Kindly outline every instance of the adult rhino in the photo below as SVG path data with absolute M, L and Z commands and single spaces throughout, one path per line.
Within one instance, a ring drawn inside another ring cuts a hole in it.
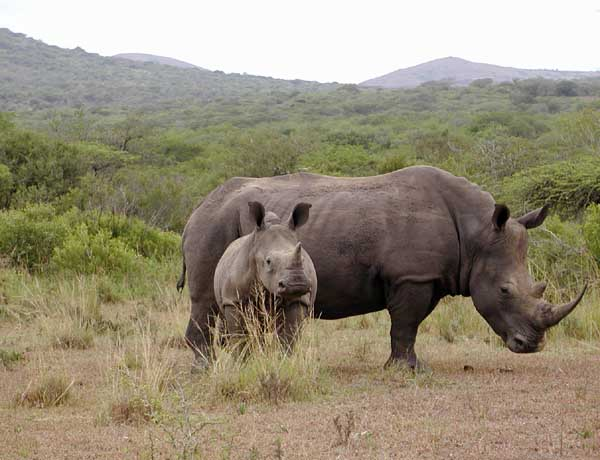
M 527 270 L 527 230 L 542 225 L 549 208 L 544 207 L 517 218 L 511 218 L 508 207 L 496 203 L 490 194 L 464 179 L 433 167 L 415 166 L 379 176 L 351 178 L 339 178 L 303 173 L 267 178 L 232 178 L 208 195 L 190 217 L 183 234 L 184 271 L 177 287 L 182 288 L 187 266 L 192 307 L 186 338 L 195 352 L 197 365 L 205 366 L 210 355 L 211 329 L 214 324 L 216 305 L 212 287 L 214 270 L 226 247 L 237 238 L 252 232 L 257 225 L 247 217 L 247 202 L 260 200 L 269 209 L 281 214 L 299 201 L 312 202 L 311 219 L 298 231 L 299 237 L 314 263 L 319 281 L 319 288 L 314 307 L 315 316 L 325 319 L 336 319 L 387 309 L 391 318 L 391 354 L 386 365 L 396 362 L 417 366 L 414 344 L 419 325 L 445 295 L 471 296 L 477 310 L 511 350 L 519 354 L 542 350 L 546 330 L 568 315 L 580 301 L 586 289 L 572 302 L 557 307 L 541 299 L 546 283 L 534 283 Z

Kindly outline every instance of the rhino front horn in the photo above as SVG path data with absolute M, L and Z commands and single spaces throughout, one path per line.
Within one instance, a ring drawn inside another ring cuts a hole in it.
M 580 294 L 572 301 L 566 304 L 559 306 L 555 306 L 551 304 L 546 304 L 542 305 L 540 313 L 541 317 L 541 322 L 544 327 L 548 328 L 556 325 L 563 319 L 579 304 L 585 293 L 588 285 L 586 284 Z

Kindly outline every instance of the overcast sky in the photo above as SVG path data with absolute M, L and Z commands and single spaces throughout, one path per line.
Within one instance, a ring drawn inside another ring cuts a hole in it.
M 540 1 L 536 0 L 468 1 L 395 0 L 345 1 L 310 0 L 194 0 L 145 1 L 131 0 L 0 0 L 0 25 L 50 44 L 68 48 L 81 47 L 87 51 L 107 56 L 124 52 L 142 52 L 173 57 L 213 70 L 319 81 L 357 82 L 440 57 L 455 56 L 478 62 L 525 68 L 546 68 L 566 70 L 600 70 L 600 0 Z

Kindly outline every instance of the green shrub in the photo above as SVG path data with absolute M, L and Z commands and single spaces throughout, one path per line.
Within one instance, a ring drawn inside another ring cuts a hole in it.
M 377 169 L 378 174 L 383 174 L 405 168 L 414 164 L 414 160 L 407 153 L 403 152 L 398 152 L 393 154 L 385 156 L 379 161 Z
M 62 220 L 55 218 L 53 207 L 46 205 L 33 205 L 21 210 L 13 210 L 0 212 L 0 254 L 16 266 L 23 266 L 30 270 L 41 270 L 48 264 L 55 248 L 61 246 L 67 235 L 68 229 Z
M 62 215 L 56 215 L 55 209 L 48 205 L 32 205 L 23 209 L 0 212 L 0 256 L 6 258 L 15 266 L 21 266 L 33 271 L 42 271 L 52 262 L 55 269 L 65 269 L 79 273 L 112 273 L 114 269 L 119 273 L 127 272 L 139 264 L 138 255 L 160 261 L 179 253 L 180 237 L 173 232 L 163 232 L 148 225 L 139 219 L 113 214 L 90 212 L 82 212 L 74 208 Z
M 519 208 L 529 209 L 548 204 L 556 211 L 563 216 L 575 216 L 581 214 L 590 203 L 600 203 L 600 158 L 584 157 L 574 160 L 562 161 L 547 165 L 531 168 L 518 173 L 504 182 L 504 192 L 507 201 Z
M 159 260 L 171 256 L 179 251 L 180 245 L 180 236 L 172 232 L 164 232 L 150 226 L 139 219 L 118 214 L 89 211 L 80 213 L 77 209 L 73 209 L 65 214 L 65 219 L 69 221 L 71 228 L 81 224 L 85 225 L 90 235 L 95 235 L 102 231 L 107 232 L 112 239 L 117 239 L 127 246 L 127 248 L 144 257 L 154 258 Z
M 3 367 L 7 368 L 11 368 L 15 363 L 24 359 L 24 353 L 13 350 L 8 350 L 0 349 L 0 363 Z
M 377 163 L 376 158 L 365 151 L 363 147 L 359 146 L 343 145 L 331 145 L 324 149 L 312 152 L 303 156 L 300 161 L 301 166 L 312 172 L 335 176 L 365 176 L 377 174 Z
M 529 245 L 529 260 L 533 276 L 537 280 L 543 280 L 549 283 L 548 293 L 550 297 L 554 296 L 553 300 L 560 301 L 568 297 L 574 292 L 580 289 L 585 280 L 595 278 L 598 274 L 597 268 L 592 256 L 586 247 L 581 225 L 567 221 L 563 221 L 557 216 L 550 216 L 545 222 L 543 226 L 536 230 L 530 232 Z
M 600 265 L 600 205 L 595 204 L 590 206 L 586 209 L 583 227 L 583 232 L 587 245 L 587 246 L 599 265 Z
M 531 138 L 536 138 L 550 129 L 541 121 L 532 115 L 515 112 L 490 112 L 482 114 L 476 116 L 469 127 L 469 131 L 474 134 L 480 134 L 491 128 L 497 129 L 499 128 L 504 131 L 510 136 L 514 137 Z
M 101 229 L 95 234 L 91 234 L 85 224 L 80 224 L 66 239 L 63 245 L 55 248 L 52 258 L 52 264 L 55 269 L 84 274 L 125 274 L 136 271 L 140 268 L 139 256 L 119 239 L 112 238 L 109 232 Z
M 4 164 L 0 163 L 0 207 L 4 208 L 7 207 L 10 202 L 13 184 L 13 178 L 10 169 Z

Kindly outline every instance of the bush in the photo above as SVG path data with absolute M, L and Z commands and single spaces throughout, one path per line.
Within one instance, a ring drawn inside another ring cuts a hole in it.
M 82 178 L 78 187 L 72 189 L 60 199 L 60 208 L 66 210 L 75 207 L 87 211 L 96 211 L 108 214 L 120 214 L 127 217 L 138 217 L 151 226 L 178 231 L 182 230 L 191 210 L 199 197 L 208 192 L 218 184 L 209 174 L 202 176 L 195 175 L 191 165 L 184 164 L 178 169 L 139 166 L 135 168 L 124 168 L 109 176 L 89 174 Z
M 378 164 L 377 170 L 378 174 L 383 174 L 405 168 L 406 167 L 411 166 L 414 162 L 407 153 L 401 152 L 386 156 L 381 159 Z
M 600 265 L 600 205 L 596 204 L 595 205 L 591 205 L 586 209 L 583 227 L 583 232 L 587 246 L 599 265 Z
M 119 240 L 138 255 L 159 260 L 171 256 L 179 251 L 180 245 L 180 236 L 172 232 L 164 232 L 150 226 L 141 220 L 118 214 L 88 211 L 83 213 L 73 209 L 64 215 L 69 222 L 71 229 L 83 223 L 91 235 L 95 235 L 102 231 L 107 232 L 111 238 Z
M 293 135 L 287 135 L 269 130 L 256 130 L 245 135 L 233 138 L 229 147 L 231 153 L 226 161 L 224 174 L 228 177 L 235 176 L 260 177 L 282 175 L 296 171 L 298 159 L 309 147 L 306 141 Z
M 30 196 L 38 199 L 43 202 L 47 202 L 63 194 L 78 183 L 79 177 L 84 174 L 90 166 L 85 157 L 76 145 L 59 142 L 35 133 L 13 129 L 0 131 L 0 160 L 9 170 L 16 185 L 14 192 L 18 192 L 23 196 Z
M 12 194 L 13 180 L 12 175 L 10 169 L 4 164 L 0 163 L 0 207 L 6 208 L 10 202 L 11 192 Z
M 519 208 L 533 208 L 548 204 L 556 211 L 564 217 L 578 216 L 591 203 L 600 203 L 600 158 L 584 157 L 579 159 L 559 162 L 547 165 L 531 168 L 518 173 L 504 182 L 505 200 Z
M 47 205 L 34 205 L 21 210 L 15 210 L 0 212 L 0 254 L 10 260 L 14 266 L 21 266 L 34 271 L 42 270 L 49 262 L 55 248 L 60 246 L 66 238 L 68 230 L 64 222 L 54 217 L 54 208 Z
M 339 146 L 328 146 L 326 149 L 313 152 L 302 157 L 300 165 L 312 172 L 335 176 L 365 176 L 377 174 L 377 164 L 376 157 L 369 154 L 360 146 L 341 145 Z
M 148 225 L 139 219 L 126 217 L 121 215 L 91 212 L 82 212 L 74 208 L 60 216 L 56 214 L 55 208 L 48 205 L 31 205 L 24 209 L 0 212 L 0 255 L 10 261 L 13 266 L 20 266 L 32 271 L 42 271 L 52 263 L 53 268 L 59 270 L 64 269 L 79 273 L 124 273 L 138 268 L 139 256 L 160 261 L 169 258 L 178 253 L 180 246 L 180 236 L 171 232 L 163 232 Z
M 95 234 L 91 234 L 85 224 L 81 224 L 66 239 L 63 245 L 55 248 L 52 258 L 52 264 L 55 269 L 84 274 L 125 274 L 136 271 L 140 268 L 140 260 L 134 251 L 127 247 L 125 243 L 118 239 L 112 238 L 108 231 L 101 229 Z
M 530 233 L 529 246 L 529 260 L 533 276 L 537 280 L 543 280 L 549 283 L 548 295 L 558 301 L 568 298 L 574 292 L 580 289 L 583 282 L 597 276 L 597 268 L 592 256 L 586 247 L 582 232 L 582 227 L 575 223 L 561 220 L 558 216 L 552 216 L 547 219 L 542 227 Z
M 542 122 L 533 116 L 525 114 L 508 112 L 490 112 L 476 116 L 469 127 L 469 131 L 474 134 L 478 134 L 483 133 L 490 128 L 495 129 L 499 128 L 504 131 L 511 137 L 536 138 L 545 132 L 549 131 L 549 128 Z

